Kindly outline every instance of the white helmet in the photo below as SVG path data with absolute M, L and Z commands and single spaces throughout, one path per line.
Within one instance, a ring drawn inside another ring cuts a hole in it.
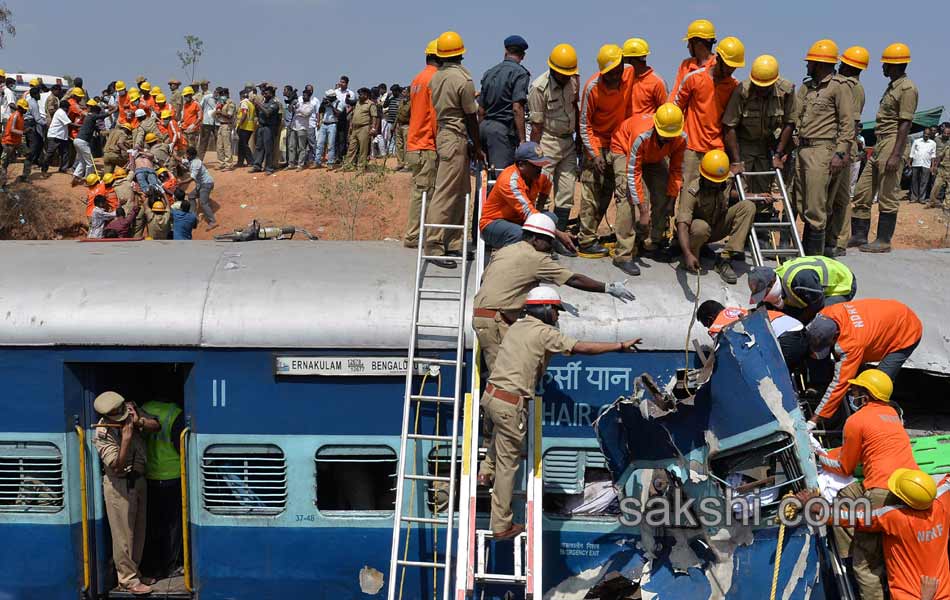
M 538 286 L 529 291 L 525 301 L 525 305 L 553 305 L 559 308 L 561 307 L 561 300 L 558 292 L 554 289 L 550 287 Z
M 146 113 L 144 109 L 137 109 L 134 114 L 136 118 L 142 118 L 146 116 Z
M 521 229 L 547 236 L 553 239 L 555 236 L 556 227 L 554 221 L 549 217 L 542 213 L 534 213 L 528 217 Z

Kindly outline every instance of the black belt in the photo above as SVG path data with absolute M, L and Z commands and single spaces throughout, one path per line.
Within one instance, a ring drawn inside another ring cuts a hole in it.
M 808 147 L 815 147 L 820 145 L 831 144 L 835 142 L 834 138 L 799 138 L 799 147 L 807 148 Z

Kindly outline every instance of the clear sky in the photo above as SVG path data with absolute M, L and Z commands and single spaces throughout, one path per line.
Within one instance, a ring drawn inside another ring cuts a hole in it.
M 651 44 L 650 62 L 669 85 L 686 51 L 682 37 L 690 20 L 704 17 L 714 22 L 719 38 L 734 34 L 746 44 L 747 65 L 759 54 L 770 53 L 779 59 L 783 76 L 798 84 L 804 75 L 803 57 L 812 41 L 828 36 L 842 48 L 857 44 L 868 47 L 873 61 L 861 78 L 868 92 L 864 119 L 872 119 L 885 84 L 878 60 L 883 47 L 894 40 L 909 43 L 913 59 L 908 72 L 920 89 L 920 109 L 950 103 L 950 4 L 949 0 L 885 1 L 714 2 L 710 1 L 558 0 L 517 2 L 497 0 L 434 2 L 426 0 L 165 0 L 141 3 L 113 0 L 6 0 L 19 33 L 0 52 L 0 66 L 7 70 L 84 76 L 87 90 L 97 94 L 110 79 L 132 80 L 141 73 L 163 86 L 169 78 L 187 79 L 176 56 L 186 34 L 198 35 L 206 44 L 197 76 L 231 88 L 232 97 L 245 81 L 315 85 L 318 91 L 332 86 L 340 74 L 348 74 L 354 87 L 382 83 L 408 83 L 422 65 L 424 44 L 445 29 L 457 30 L 464 38 L 468 51 L 464 64 L 472 71 L 477 86 L 482 73 L 503 57 L 502 40 L 513 32 L 524 36 L 530 45 L 525 63 L 533 77 L 545 70 L 547 54 L 556 43 L 567 42 L 577 47 L 584 80 L 596 69 L 596 50 L 606 42 L 621 44 L 627 37 L 643 37 Z M 735 73 L 741 79 L 748 77 L 748 67 Z

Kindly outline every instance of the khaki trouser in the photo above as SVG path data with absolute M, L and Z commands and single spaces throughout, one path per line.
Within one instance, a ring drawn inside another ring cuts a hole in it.
M 713 225 L 701 219 L 694 219 L 689 225 L 689 240 L 691 251 L 695 256 L 699 256 L 700 248 L 708 242 L 714 242 L 729 236 L 728 240 L 723 249 L 730 254 L 739 254 L 743 252 L 754 218 L 756 209 L 754 203 L 748 199 L 737 203 L 728 208 L 724 219 L 720 223 Z
M 232 128 L 230 124 L 222 124 L 217 126 L 216 151 L 219 167 L 220 168 L 231 166 L 232 162 L 231 142 Z
M 830 247 L 846 248 L 847 239 L 850 238 L 851 196 L 851 176 L 853 164 L 849 158 L 839 177 L 836 178 L 836 184 L 831 193 L 830 204 L 830 212 L 828 216 L 826 229 L 825 246 Z M 844 237 L 845 228 L 847 228 L 848 238 Z
M 509 324 L 502 317 L 500 313 L 496 313 L 495 318 L 481 317 L 473 317 L 473 326 L 478 340 L 482 358 L 484 359 L 489 374 L 492 370 L 500 348 L 501 343 L 509 328 Z
M 406 231 L 404 237 L 404 245 L 410 247 L 417 247 L 420 231 L 420 214 L 423 194 L 425 193 L 427 204 L 431 204 L 434 194 L 434 189 L 438 164 L 438 156 L 434 150 L 421 150 L 405 152 L 405 164 L 412 172 L 412 184 Z M 435 232 L 431 231 L 427 233 L 431 235 Z
M 397 164 L 397 168 L 403 168 L 406 164 L 407 154 L 406 145 L 408 130 L 408 125 L 401 125 L 397 124 L 395 127 L 395 143 Z
M 937 203 L 939 200 L 939 194 L 942 188 L 946 186 L 943 199 L 943 207 L 945 208 L 950 207 L 950 172 L 945 169 L 938 170 L 938 171 L 931 193 L 931 199 L 932 203 Z
M 797 199 L 800 204 L 800 213 L 804 221 L 814 230 L 826 230 L 834 211 L 833 202 L 838 187 L 842 180 L 847 180 L 850 169 L 844 169 L 834 176 L 830 172 L 830 164 L 836 148 L 831 141 L 814 146 L 805 147 L 798 149 L 798 175 L 796 179 Z
M 640 202 L 635 209 L 629 194 L 629 180 L 627 172 L 627 156 L 612 154 L 615 183 L 614 198 L 616 205 L 616 214 L 615 231 L 617 239 L 613 260 L 617 263 L 630 261 L 636 256 L 637 242 L 643 243 L 647 235 L 647 225 L 641 225 L 636 216 L 642 219 L 651 214 L 651 208 L 663 215 L 654 215 L 661 224 L 666 211 L 666 189 L 668 173 L 663 162 L 643 165 L 644 198 L 640 198 Z M 662 198 L 658 207 L 652 200 Z M 654 230 L 658 227 L 662 233 L 663 225 L 657 225 Z
M 139 567 L 145 542 L 146 524 L 146 482 L 144 476 L 139 476 L 131 490 L 127 487 L 127 480 L 106 475 L 103 479 L 103 497 L 112 538 L 113 559 L 116 569 L 120 586 L 129 587 L 139 582 Z
M 471 190 L 471 183 L 469 173 L 469 160 L 467 148 L 467 137 L 440 128 L 436 138 L 438 165 L 432 198 L 427 210 L 429 222 L 437 224 L 463 224 L 464 217 L 465 197 Z M 427 255 L 439 256 L 447 252 L 461 252 L 462 236 L 468 234 L 458 229 L 434 229 L 426 233 L 426 246 L 425 251 Z
M 494 478 L 490 524 L 491 530 L 495 535 L 511 528 L 513 517 L 511 503 L 515 481 L 522 459 L 522 454 L 526 435 L 527 413 L 524 398 L 520 399 L 516 405 L 486 394 L 482 395 L 481 404 L 487 418 L 492 423 L 492 432 L 486 457 L 478 474 Z
M 896 135 L 878 138 L 872 155 L 868 161 L 856 185 L 853 204 L 853 217 L 863 219 L 870 219 L 871 208 L 876 193 L 881 213 L 897 213 L 899 206 L 899 188 L 901 173 L 901 165 L 894 171 L 885 171 L 885 165 L 896 143 Z
M 883 600 L 886 577 L 881 533 L 855 531 L 851 528 L 845 528 L 834 526 L 833 531 L 839 553 L 843 559 L 852 556 L 852 569 L 860 591 L 860 600 Z M 838 491 L 837 498 L 857 499 L 863 496 L 867 497 L 875 510 L 885 506 L 889 493 L 887 489 L 875 488 L 866 491 L 860 482 L 855 482 Z
M 128 156 L 123 157 L 112 153 L 104 153 L 103 157 L 104 173 L 110 173 L 114 172 L 115 168 L 120 166 L 124 168 L 129 163 Z
M 774 170 L 770 159 L 767 150 L 763 151 L 763 144 L 752 141 L 739 139 L 740 159 L 744 165 L 744 170 L 750 172 L 770 172 Z M 770 191 L 773 178 L 761 176 L 742 178 L 746 193 L 753 194 L 764 194 Z
M 586 161 L 585 166 L 581 174 L 581 195 L 579 243 L 581 247 L 597 243 L 599 226 L 605 215 L 615 187 L 613 156 L 606 150 L 601 150 L 605 163 L 604 173 L 598 173 L 594 168 L 592 160 Z
M 565 138 L 543 133 L 540 142 L 543 155 L 553 160 L 552 164 L 544 168 L 543 172 L 550 178 L 553 187 L 551 197 L 554 203 L 554 208 L 563 208 L 572 209 L 574 205 L 574 193 L 577 163 L 576 147 L 573 138 L 569 136 Z M 539 211 L 552 210 L 552 208 L 540 204 L 536 207 Z
M 700 174 L 699 170 L 701 161 L 705 153 L 687 149 L 685 149 L 682 167 L 682 185 L 679 198 L 679 202 L 683 201 L 684 195 L 688 190 L 697 186 L 699 182 Z
M 850 240 L 852 233 L 851 229 L 852 207 L 851 203 L 853 198 L 856 184 L 860 171 L 861 163 L 852 156 L 852 161 L 849 165 L 850 171 L 847 178 L 847 184 L 845 189 L 847 190 L 846 205 L 840 215 L 838 213 L 838 204 L 839 199 L 836 195 L 835 204 L 835 214 L 832 220 L 831 229 L 838 232 L 836 240 L 826 236 L 826 246 L 834 246 L 839 249 L 846 250 L 848 241 Z
M 370 125 L 358 126 L 351 125 L 349 129 L 347 153 L 343 165 L 344 168 L 352 168 L 355 164 L 360 170 L 364 170 L 368 163 L 371 136 L 370 135 Z

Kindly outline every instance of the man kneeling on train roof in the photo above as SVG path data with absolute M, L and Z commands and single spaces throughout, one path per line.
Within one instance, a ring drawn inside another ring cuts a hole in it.
M 862 364 L 869 362 L 878 362 L 878 368 L 894 381 L 902 366 L 919 344 L 922 334 L 922 324 L 916 314 L 907 306 L 897 300 L 873 299 L 859 299 L 824 308 L 807 327 L 810 351 L 816 359 L 826 358 L 833 351 L 836 360 L 833 377 L 809 422 L 812 428 L 820 418 L 827 420 L 836 415 L 848 388 L 848 381 L 856 376 Z
M 513 324 L 504 337 L 480 404 L 493 429 L 486 458 L 480 466 L 479 483 L 484 485 L 494 479 L 490 525 L 494 540 L 510 539 L 524 531 L 524 525 L 513 523 L 511 503 L 514 481 L 521 462 L 527 419 L 526 403 L 532 400 L 538 381 L 554 353 L 588 355 L 635 350 L 640 340 L 634 339 L 621 342 L 591 342 L 579 341 L 561 333 L 557 327 L 559 310 L 563 310 L 558 293 L 552 288 L 536 287 L 528 293 L 519 319 Z
M 779 344 L 783 357 L 790 372 L 797 370 L 807 356 L 808 348 L 804 325 L 797 319 L 784 313 L 773 310 L 767 310 L 768 316 L 775 336 Z M 726 307 L 714 300 L 707 300 L 698 307 L 696 315 L 697 320 L 706 328 L 711 338 L 715 340 L 723 328 L 746 316 L 749 311 L 739 307 Z
M 856 277 L 846 265 L 834 259 L 821 256 L 807 256 L 788 260 L 776 269 L 768 267 L 755 267 L 748 274 L 748 283 L 751 294 L 749 304 L 754 305 L 764 302 L 796 317 L 807 325 L 823 307 L 852 300 L 856 296 L 857 288 Z
M 553 185 L 549 177 L 541 169 L 553 163 L 552 159 L 544 156 L 539 144 L 529 141 L 520 144 L 515 153 L 515 162 L 500 173 L 483 207 L 479 228 L 487 245 L 492 248 L 500 248 L 522 241 L 522 227 L 528 218 L 539 213 L 536 204 L 545 205 L 551 193 Z M 558 217 L 552 212 L 544 212 L 552 221 L 551 231 L 555 238 L 555 249 L 561 255 L 576 256 L 574 241 L 569 233 L 557 230 L 553 225 Z
M 94 408 L 101 416 L 93 442 L 101 459 L 103 470 L 103 497 L 111 533 L 113 557 L 120 589 L 136 595 L 150 594 L 152 590 L 142 579 L 139 570 L 146 536 L 146 444 L 141 432 L 156 432 L 160 430 L 160 422 L 150 415 L 137 411 L 134 405 L 115 392 L 108 391 L 99 395 L 94 402 Z
M 541 283 L 551 283 L 568 286 L 590 292 L 607 293 L 622 301 L 635 300 L 634 296 L 625 286 L 625 282 L 604 283 L 580 274 L 575 274 L 553 259 L 550 254 L 555 238 L 554 221 L 546 214 L 536 213 L 528 217 L 521 228 L 521 241 L 508 245 L 493 253 L 491 260 L 485 270 L 481 286 L 474 299 L 473 324 L 484 360 L 489 371 L 493 368 L 502 340 L 524 304 L 530 290 Z
M 842 448 L 818 452 L 818 462 L 823 469 L 843 476 L 853 476 L 859 463 L 863 465 L 864 482 L 854 481 L 838 492 L 838 499 L 867 498 L 877 518 L 889 509 L 881 508 L 899 504 L 898 499 L 905 499 L 894 487 L 895 479 L 909 472 L 918 472 L 909 437 L 896 410 L 890 404 L 893 382 L 887 374 L 877 369 L 868 369 L 855 378 L 848 380 L 848 402 L 853 413 L 845 422 Z M 854 574 L 863 600 L 884 598 L 884 562 L 888 567 L 889 581 L 913 574 L 901 574 L 914 564 L 894 560 L 901 542 L 888 539 L 883 548 L 880 531 L 897 536 L 904 527 L 890 519 L 901 520 L 895 516 L 884 520 L 872 521 L 872 527 L 857 527 L 853 534 L 844 527 L 834 527 L 838 550 L 845 559 L 850 553 Z M 947 574 L 947 559 L 940 571 L 923 571 L 909 578 L 919 582 L 919 575 Z M 910 525 L 918 531 L 926 531 L 934 526 L 916 522 Z M 921 473 L 922 481 L 934 483 L 928 475 Z M 945 555 L 947 544 L 941 531 L 942 547 Z M 950 582 L 945 579 L 942 585 L 950 587 Z M 948 514 L 942 510 L 941 515 L 945 520 Z M 895 592 L 892 582 L 892 598 Z

